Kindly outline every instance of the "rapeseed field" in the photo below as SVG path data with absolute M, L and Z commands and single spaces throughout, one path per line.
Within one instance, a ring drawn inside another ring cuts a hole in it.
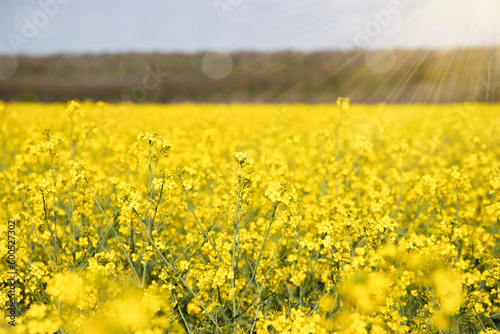
M 0 189 L 2 303 L 6 315 L 0 330 L 6 333 L 142 333 L 146 334 L 178 333 L 500 333 L 500 105 L 467 104 L 447 105 L 350 105 L 348 98 L 339 98 L 337 105 L 143 105 L 70 102 L 66 104 L 0 103 L 1 142 Z

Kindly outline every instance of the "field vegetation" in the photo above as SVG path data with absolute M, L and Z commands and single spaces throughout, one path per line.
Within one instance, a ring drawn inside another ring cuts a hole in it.
M 5 333 L 125 333 L 497 333 L 500 326 L 500 106 L 473 103 L 446 105 L 350 105 L 349 100 L 341 97 L 335 105 L 144 105 L 70 102 L 66 104 L 0 103 L 1 138 L 0 191 L 2 305 L 9 306 L 9 269 L 15 264 L 16 327 L 1 323 Z M 8 221 L 15 221 L 16 262 L 9 262 Z

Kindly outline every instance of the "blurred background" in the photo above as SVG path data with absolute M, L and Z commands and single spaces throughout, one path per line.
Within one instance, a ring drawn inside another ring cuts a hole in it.
M 0 100 L 53 102 L 74 99 L 114 102 L 160 103 L 332 103 L 340 96 L 347 96 L 357 103 L 421 103 L 494 102 L 500 99 L 500 0 L 352 0 L 348 1 L 330 0 L 108 0 L 0 0 Z

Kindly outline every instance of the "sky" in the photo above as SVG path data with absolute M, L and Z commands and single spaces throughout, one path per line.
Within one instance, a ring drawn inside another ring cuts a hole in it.
M 323 50 L 345 50 L 359 48 L 449 48 L 465 46 L 485 46 L 500 45 L 500 0 L 259 0 L 0 0 L 0 53 L 10 55 L 26 54 L 43 55 L 62 53 L 170 52 L 175 51 L 192 53 L 207 50 L 231 51 L 242 50 L 272 51 L 285 49 L 306 51 Z

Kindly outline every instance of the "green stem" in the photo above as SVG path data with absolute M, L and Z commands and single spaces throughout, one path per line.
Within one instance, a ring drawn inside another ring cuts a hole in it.
M 55 266 L 55 272 L 57 272 L 57 226 L 56 205 L 55 197 L 56 189 L 56 184 L 54 170 L 53 157 L 53 153 L 51 149 L 50 151 L 51 165 L 51 169 L 53 188 L 53 201 L 54 229 L 54 241 L 53 239 L 54 244 L 54 248 Z
M 28 199 L 25 195 L 26 199 L 24 201 L 23 196 L 21 196 L 21 198 L 26 205 L 31 226 L 38 241 L 44 249 L 48 257 L 52 268 L 55 273 L 56 269 L 56 268 L 48 250 L 45 245 L 41 240 L 39 236 L 33 223 Z
M 262 292 L 265 286 L 265 283 L 270 273 L 274 266 L 279 250 L 280 247 L 284 237 L 286 229 L 286 224 L 283 230 L 283 231 L 283 232 L 278 245 L 274 254 L 273 261 L 265 276 L 263 281 L 259 289 L 258 297 L 260 301 L 257 305 L 256 311 L 252 322 L 252 326 L 249 333 L 253 333 L 256 323 L 261 304 L 262 300 Z
M 273 205 L 273 210 L 270 222 L 266 231 L 266 234 L 262 245 L 258 256 L 255 268 L 253 271 L 252 276 L 249 282 L 246 287 L 244 292 L 240 300 L 239 307 L 238 305 L 237 313 L 241 309 L 242 303 L 246 294 L 247 293 L 250 286 L 256 277 L 261 258 L 268 238 L 271 227 L 274 221 L 275 215 L 277 209 L 278 203 L 275 203 L 274 207 Z
M 235 287 L 236 271 L 236 266 L 235 266 L 237 259 L 236 260 L 237 254 L 236 256 L 237 250 L 239 253 L 239 239 L 237 242 L 237 237 L 239 237 L 239 212 L 240 208 L 241 186 L 241 179 L 239 176 L 238 181 L 238 191 L 236 208 L 234 221 L 233 232 L 233 248 L 231 266 L 232 273 L 231 286 L 234 292 Z M 236 296 L 235 298 L 236 293 L 232 293 L 232 297 L 233 317 L 232 315 L 233 323 L 233 333 L 236 333 L 237 325 L 235 321 L 237 312 L 236 301 Z

